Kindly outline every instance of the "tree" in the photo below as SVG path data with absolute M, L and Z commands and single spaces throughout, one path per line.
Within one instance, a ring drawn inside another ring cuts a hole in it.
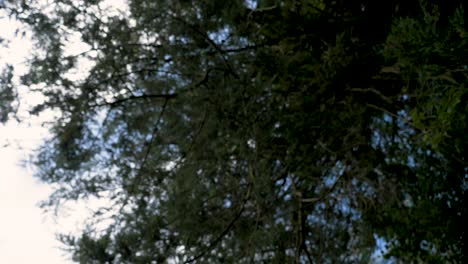
M 368 262 L 375 249 L 375 234 L 390 242 L 389 256 L 405 262 L 465 261 L 464 233 L 457 235 L 457 225 L 467 218 L 464 191 L 466 169 L 464 132 L 467 109 L 462 103 L 466 96 L 466 30 L 462 6 L 424 1 L 193 1 L 128 1 L 128 9 L 120 14 L 106 11 L 104 1 L 88 0 L 82 1 L 56 0 L 45 6 L 33 0 L 7 4 L 11 14 L 32 27 L 38 49 L 31 61 L 31 72 L 22 78 L 24 85 L 39 87 L 47 99 L 30 111 L 37 114 L 46 109 L 55 109 L 59 114 L 51 129 L 53 136 L 40 150 L 35 161 L 40 179 L 59 186 L 45 205 L 59 205 L 64 201 L 97 197 L 109 199 L 113 203 L 95 213 L 111 218 L 112 224 L 102 232 L 92 225 L 81 235 L 60 237 L 70 248 L 74 260 L 83 263 L 162 263 L 171 261 L 205 263 L 345 263 Z M 75 35 L 88 45 L 89 51 L 70 56 L 64 47 Z M 69 74 L 86 60 L 94 65 L 79 81 Z
M 14 87 L 12 83 L 13 72 L 13 68 L 11 65 L 7 65 L 2 71 L 0 79 L 0 122 L 3 123 L 9 120 L 9 114 L 16 112 L 16 107 L 14 103 L 15 99 L 16 99 L 16 95 Z

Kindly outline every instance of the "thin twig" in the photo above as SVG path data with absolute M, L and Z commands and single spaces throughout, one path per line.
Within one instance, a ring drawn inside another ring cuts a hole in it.
M 210 242 L 208 247 L 202 252 L 194 257 L 184 262 L 185 263 L 191 263 L 203 257 L 207 252 L 215 247 L 229 232 L 233 227 L 234 225 L 241 216 L 244 211 L 245 207 L 245 205 L 250 197 L 251 185 L 250 185 L 246 195 L 239 211 L 236 215 L 220 235 Z
M 393 101 L 388 97 L 383 94 L 379 91 L 374 88 L 349 88 L 345 90 L 347 90 L 355 92 L 370 93 L 368 92 L 373 93 L 377 95 L 385 101 L 390 104 L 393 104 Z
M 195 25 L 191 24 L 184 20 L 176 16 L 172 15 L 171 16 L 172 18 L 177 21 L 187 26 L 192 30 L 205 39 L 219 54 L 229 71 L 236 79 L 240 78 L 228 61 L 224 56 L 224 51 L 205 33 L 201 31 Z
M 168 98 L 165 99 L 167 100 L 165 100 L 160 113 L 157 120 L 152 132 L 151 137 L 148 143 L 147 142 L 148 146 L 146 152 L 139 170 L 139 174 L 141 175 L 141 171 L 142 171 L 146 163 L 154 141 L 154 139 L 158 130 L 158 127 L 162 119 L 162 117 L 164 113 L 168 102 Z
M 335 182 L 332 187 L 330 187 L 326 193 L 318 197 L 310 198 L 302 198 L 302 200 L 301 201 L 305 203 L 314 203 L 319 201 L 323 199 L 329 195 L 331 194 L 331 193 L 336 187 L 341 177 L 341 175 L 340 175 Z

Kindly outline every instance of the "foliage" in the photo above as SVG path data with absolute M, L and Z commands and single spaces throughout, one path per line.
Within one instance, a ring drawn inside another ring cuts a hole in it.
M 34 33 L 37 49 L 31 60 L 31 72 L 22 77 L 23 84 L 32 86 L 40 84 L 47 101 L 30 110 L 34 113 L 53 108 L 60 113 L 51 130 L 53 137 L 43 145 L 36 158 L 37 177 L 58 187 L 45 206 L 59 205 L 64 201 L 97 197 L 110 200 L 109 206 L 98 211 L 95 220 L 106 217 L 113 221 L 104 231 L 92 224 L 82 235 L 60 237 L 70 248 L 74 260 L 83 263 L 162 263 L 172 261 L 206 263 L 368 263 L 376 249 L 375 235 L 382 237 L 389 243 L 388 257 L 404 262 L 465 262 L 465 233 L 456 229 L 467 217 L 465 199 L 466 180 L 465 128 L 467 119 L 466 96 L 466 34 L 465 15 L 459 1 L 444 3 L 417 1 L 186 1 L 128 1 L 128 11 L 112 12 L 99 0 L 56 0 L 43 7 L 39 0 L 7 4 L 11 14 L 30 26 Z M 66 49 L 67 43 L 77 35 L 90 49 L 70 56 Z M 92 63 L 91 69 L 78 80 L 71 74 L 85 62 Z
M 16 109 L 14 102 L 16 99 L 16 93 L 12 82 L 13 74 L 13 68 L 11 65 L 7 65 L 1 73 L 0 78 L 0 123 L 5 123 L 9 118 L 10 113 L 14 113 Z

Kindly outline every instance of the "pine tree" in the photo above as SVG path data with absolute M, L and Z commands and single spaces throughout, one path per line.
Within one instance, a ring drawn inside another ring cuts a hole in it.
M 404 262 L 466 261 L 463 239 L 467 236 L 456 227 L 466 219 L 465 189 L 466 161 L 464 130 L 467 122 L 466 93 L 466 27 L 461 2 L 445 4 L 434 1 L 219 1 L 128 1 L 128 10 L 117 13 L 105 10 L 103 0 L 56 0 L 45 6 L 39 0 L 7 4 L 11 13 L 33 29 L 37 50 L 30 63 L 31 71 L 21 79 L 23 84 L 39 88 L 47 99 L 30 111 L 37 114 L 47 108 L 60 112 L 51 129 L 53 137 L 42 145 L 35 162 L 40 180 L 59 186 L 44 206 L 54 206 L 66 201 L 100 196 L 112 202 L 99 212 L 113 221 L 104 232 L 92 224 L 82 235 L 60 237 L 70 248 L 74 260 L 83 263 L 163 263 L 173 261 L 187 263 L 367 263 L 376 249 L 374 236 L 383 237 L 390 245 L 388 256 Z M 77 35 L 90 49 L 77 55 L 69 55 L 65 47 Z M 93 64 L 79 81 L 70 74 L 86 61 Z

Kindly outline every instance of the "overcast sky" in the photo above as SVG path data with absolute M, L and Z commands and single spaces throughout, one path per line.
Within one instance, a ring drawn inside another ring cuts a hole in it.
M 45 198 L 49 192 L 47 187 L 36 182 L 32 176 L 30 171 L 20 167 L 18 163 L 20 159 L 24 158 L 24 151 L 19 150 L 14 147 L 2 147 L 0 150 L 0 162 L 1 166 L 0 177 L 0 263 L 22 264 L 31 263 L 47 263 L 51 264 L 60 263 L 72 263 L 64 258 L 64 253 L 59 250 L 59 244 L 55 239 L 54 232 L 59 230 L 51 217 L 46 217 L 36 205 L 40 200 Z M 19 135 L 23 137 L 22 140 L 33 142 L 36 140 L 30 136 L 35 134 L 34 128 L 24 128 L 16 127 L 12 124 L 5 127 L 0 128 L 1 142 L 3 143 L 6 137 L 12 138 Z
M 32 149 L 38 145 L 46 134 L 45 130 L 38 125 L 39 120 L 30 120 L 33 121 L 21 124 L 11 121 L 4 125 L 0 125 L 0 259 L 0 263 L 15 264 L 45 263 L 50 264 L 73 263 L 69 260 L 69 256 L 60 250 L 61 245 L 55 240 L 55 233 L 59 231 L 67 232 L 69 228 L 63 225 L 68 221 L 58 223 L 49 215 L 43 214 L 41 209 L 37 207 L 38 202 L 47 197 L 50 192 L 50 188 L 40 183 L 32 177 L 32 170 L 21 166 L 22 160 L 26 160 Z M 24 58 L 30 48 L 30 44 L 26 39 L 14 38 L 14 30 L 19 26 L 4 16 L 0 14 L 0 37 L 11 40 L 10 49 L 0 48 L 0 68 L 4 67 L 6 62 L 13 64 L 18 75 L 24 71 Z M 29 102 L 39 100 L 33 95 L 24 95 Z M 22 93 L 25 90 L 23 86 Z
M 49 214 L 44 214 L 37 204 L 51 193 L 51 188 L 41 183 L 33 177 L 32 168 L 21 167 L 22 161 L 27 160 L 33 149 L 37 147 L 47 135 L 47 130 L 40 126 L 41 122 L 51 118 L 50 113 L 38 118 L 28 116 L 27 112 L 28 104 L 33 105 L 43 99 L 37 95 L 28 92 L 28 87 L 18 86 L 21 99 L 21 107 L 20 116 L 27 121 L 20 124 L 12 120 L 5 125 L 0 125 L 0 264 L 29 264 L 33 263 L 60 264 L 72 263 L 69 255 L 60 249 L 61 245 L 55 238 L 56 232 L 69 233 L 75 233 L 83 228 L 83 223 L 89 211 L 89 207 L 104 205 L 102 201 L 89 201 L 68 206 L 66 212 L 58 220 Z M 16 37 L 14 33 L 20 24 L 8 19 L 0 10 L 0 37 L 10 41 L 9 48 L 0 48 L 0 71 L 8 62 L 14 66 L 17 82 L 20 75 L 26 72 L 25 57 L 31 52 L 31 42 L 26 38 Z M 106 0 L 101 2 L 101 8 L 106 8 L 108 16 L 128 12 L 125 0 Z M 66 51 L 73 55 L 90 48 L 79 42 L 79 36 L 77 36 L 76 41 L 68 45 Z M 89 63 L 83 62 L 80 67 L 79 75 L 85 73 L 89 67 Z

